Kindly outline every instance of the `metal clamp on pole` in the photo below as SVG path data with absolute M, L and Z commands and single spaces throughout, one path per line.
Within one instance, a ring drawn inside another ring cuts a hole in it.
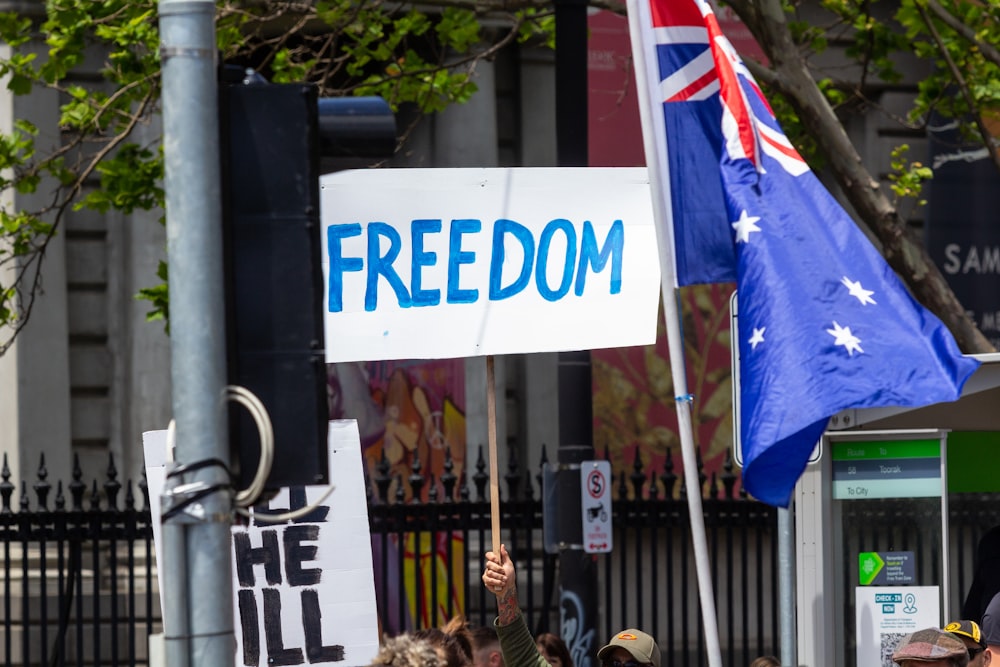
M 229 524 L 233 521 L 229 514 L 209 513 L 201 500 L 212 494 L 222 491 L 232 495 L 232 485 L 228 482 L 218 483 L 208 483 L 204 480 L 186 483 L 181 480 L 183 475 L 209 467 L 221 467 L 229 478 L 228 467 L 220 459 L 207 459 L 200 462 L 186 465 L 173 462 L 167 464 L 165 488 L 160 498 L 161 504 L 161 521 L 165 524 L 169 522 L 182 523 L 196 523 L 221 522 Z

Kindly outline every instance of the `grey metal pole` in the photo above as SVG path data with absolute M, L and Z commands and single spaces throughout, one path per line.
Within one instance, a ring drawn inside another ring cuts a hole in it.
M 217 61 L 213 0 L 159 0 L 167 226 L 170 284 L 172 405 L 176 428 L 175 460 L 180 467 L 195 466 L 211 460 L 228 461 L 228 450 L 224 398 L 226 381 L 221 222 Z M 184 563 L 165 563 L 166 610 L 165 627 L 167 658 L 171 667 L 233 665 L 234 650 L 230 528 L 232 504 L 227 472 L 217 465 L 208 465 L 184 474 L 182 496 L 171 498 L 171 507 L 182 508 L 165 524 L 164 538 L 183 539 L 183 549 L 174 544 L 165 545 L 165 554 L 183 554 Z
M 779 598 L 780 656 L 781 664 L 787 667 L 792 667 L 797 664 L 794 569 L 795 558 L 794 547 L 794 533 L 790 509 L 778 508 L 778 580 Z

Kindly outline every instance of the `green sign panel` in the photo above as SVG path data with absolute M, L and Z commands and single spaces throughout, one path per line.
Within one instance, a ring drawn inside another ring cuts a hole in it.
M 940 442 L 937 438 L 932 440 L 894 440 L 858 442 L 833 442 L 831 456 L 834 461 L 851 461 L 905 458 L 940 458 Z
M 948 462 L 948 481 L 949 493 L 981 493 L 1000 492 L 1000 477 L 993 466 L 983 464 L 993 460 L 1000 447 L 1000 432 L 966 432 L 954 431 L 948 434 L 947 458 Z
M 843 441 L 831 443 L 833 498 L 843 500 L 858 500 L 880 498 L 935 497 L 942 495 L 941 454 L 941 444 L 939 439 L 909 440 Z
M 913 584 L 915 580 L 915 567 L 914 552 L 865 552 L 859 553 L 859 584 L 863 586 L 875 585 L 880 586 Z

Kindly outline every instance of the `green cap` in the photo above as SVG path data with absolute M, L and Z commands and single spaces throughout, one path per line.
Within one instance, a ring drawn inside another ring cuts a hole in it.
M 606 657 L 617 647 L 621 647 L 630 653 L 634 659 L 643 664 L 651 664 L 655 667 L 660 667 L 660 651 L 656 642 L 651 636 L 637 629 L 627 629 L 615 635 L 604 647 L 598 651 L 597 657 L 602 660 Z

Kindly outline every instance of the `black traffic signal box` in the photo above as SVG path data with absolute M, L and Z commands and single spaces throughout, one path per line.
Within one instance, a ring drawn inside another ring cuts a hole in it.
M 322 275 L 319 230 L 319 158 L 318 101 L 315 87 L 304 84 L 263 84 L 221 84 L 219 93 L 222 163 L 227 325 L 228 383 L 246 387 L 264 403 L 273 425 L 275 454 L 267 489 L 328 482 L 326 370 L 323 345 Z M 255 423 L 246 410 L 236 406 L 230 410 L 230 443 L 240 488 L 246 488 L 254 476 L 259 458 L 259 439 Z
M 348 161 L 392 156 L 396 146 L 396 121 L 387 103 L 379 97 L 319 98 L 312 84 L 271 84 L 255 73 L 226 65 L 219 90 L 227 320 L 228 383 L 246 387 L 261 399 L 273 423 L 275 456 L 266 489 L 328 482 L 327 428 L 329 413 L 324 349 L 324 319 L 319 206 L 320 158 Z M 260 451 L 256 424 L 244 408 L 235 408 L 230 412 L 231 451 L 241 489 L 246 488 L 256 472 Z

